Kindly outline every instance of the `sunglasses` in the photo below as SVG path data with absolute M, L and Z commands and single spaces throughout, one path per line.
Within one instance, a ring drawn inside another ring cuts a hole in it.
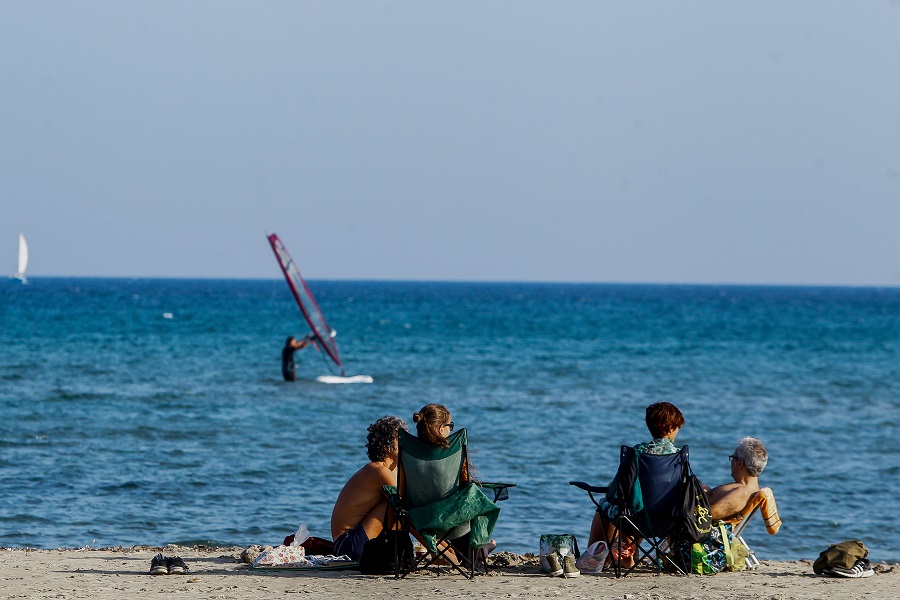
M 452 421 L 444 425 L 442 426 L 444 427 L 448 427 L 450 431 L 453 431 L 455 425 L 453 421 Z
M 734 455 L 729 455 L 729 457 L 728 457 L 730 462 L 734 462 L 736 460 L 741 460 L 740 458 Z

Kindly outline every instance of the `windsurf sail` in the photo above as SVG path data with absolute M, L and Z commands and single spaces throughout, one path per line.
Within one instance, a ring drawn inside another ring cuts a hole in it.
M 273 234 L 268 236 L 269 241 L 281 268 L 290 289 L 299 307 L 315 337 L 315 342 L 321 347 L 338 368 L 342 376 L 345 376 L 335 339 L 336 332 L 328 325 L 323 314 L 310 290 L 285 247 L 277 235 Z

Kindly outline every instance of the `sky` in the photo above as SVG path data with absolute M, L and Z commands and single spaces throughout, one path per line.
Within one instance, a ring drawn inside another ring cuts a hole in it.
M 18 232 L 30 242 L 29 276 L 280 278 L 265 235 L 277 232 L 308 279 L 421 280 L 842 285 L 900 286 L 900 0 L 723 2 L 717 1 L 272 1 L 0 1 L 0 267 L 15 272 Z

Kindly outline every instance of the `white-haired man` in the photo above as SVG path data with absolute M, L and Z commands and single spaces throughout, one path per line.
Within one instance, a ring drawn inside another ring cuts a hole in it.
M 759 476 L 767 464 L 768 455 L 765 447 L 760 440 L 750 437 L 745 437 L 739 441 L 738 445 L 733 454 L 728 457 L 731 462 L 731 472 L 734 482 L 722 485 L 708 491 L 707 495 L 710 503 L 711 519 L 716 520 L 726 520 L 742 510 L 747 504 L 751 497 L 760 490 Z

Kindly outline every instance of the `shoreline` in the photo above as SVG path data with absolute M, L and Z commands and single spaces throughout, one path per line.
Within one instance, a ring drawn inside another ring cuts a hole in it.
M 656 600 L 683 598 L 698 600 L 728 597 L 810 600 L 826 597 L 888 599 L 900 597 L 900 564 L 874 564 L 875 576 L 862 579 L 840 579 L 817 576 L 812 572 L 812 560 L 764 561 L 757 570 L 706 576 L 635 573 L 617 581 L 611 574 L 570 578 L 551 578 L 539 573 L 536 557 L 503 552 L 492 555 L 492 573 L 469 581 L 457 575 L 436 575 L 432 572 L 418 573 L 399 581 L 390 576 L 362 575 L 355 571 L 257 572 L 241 560 L 242 547 L 214 548 L 199 546 L 130 547 L 65 549 L 54 550 L 10 548 L 0 549 L 0 599 L 25 598 L 97 598 L 104 600 L 136 597 L 154 593 L 171 593 L 185 599 L 217 598 L 227 600 L 295 593 L 310 593 L 322 598 L 343 599 L 360 593 L 369 598 L 393 599 L 399 594 L 416 598 L 432 597 L 438 590 L 458 598 L 506 597 L 523 598 L 562 595 L 573 598 L 652 598 Z M 191 570 L 185 575 L 149 576 L 150 559 L 158 553 L 183 558 Z

